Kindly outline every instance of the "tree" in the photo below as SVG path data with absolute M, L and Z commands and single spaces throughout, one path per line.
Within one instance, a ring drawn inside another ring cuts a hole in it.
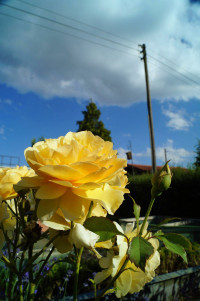
M 43 136 L 39 138 L 38 139 L 36 142 L 36 138 L 32 138 L 31 143 L 32 148 L 34 144 L 40 141 L 45 141 L 45 138 Z
M 112 141 L 111 135 L 110 137 L 111 132 L 104 127 L 104 123 L 103 122 L 99 120 L 99 118 L 101 114 L 100 110 L 97 107 L 95 103 L 91 101 L 86 107 L 87 110 L 82 112 L 84 116 L 84 119 L 81 121 L 77 121 L 77 123 L 79 126 L 77 132 L 86 130 L 91 131 L 94 135 L 98 135 L 99 136 L 106 141 Z
M 196 168 L 200 167 L 200 138 L 198 141 L 198 145 L 197 143 L 196 148 L 195 154 L 196 152 L 196 158 L 195 156 L 196 160 L 194 163 L 195 168 Z

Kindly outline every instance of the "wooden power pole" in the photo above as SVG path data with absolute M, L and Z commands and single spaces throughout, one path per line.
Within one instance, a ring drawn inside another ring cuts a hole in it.
M 148 110 L 149 131 L 150 131 L 151 150 L 152 164 L 152 172 L 155 173 L 156 171 L 156 161 L 155 146 L 154 137 L 153 122 L 152 113 L 151 100 L 149 84 L 148 71 L 147 65 L 146 48 L 145 44 L 141 44 L 143 45 L 138 45 L 142 48 L 141 52 L 143 55 L 143 57 L 141 58 L 144 62 L 145 77 L 146 83 L 147 104 Z

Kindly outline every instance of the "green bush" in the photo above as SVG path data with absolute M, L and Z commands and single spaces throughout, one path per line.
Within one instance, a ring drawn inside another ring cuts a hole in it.
M 188 250 L 187 253 L 188 263 L 184 262 L 181 257 L 176 254 L 171 252 L 167 249 L 165 247 L 161 247 L 159 251 L 160 253 L 161 261 L 160 265 L 156 270 L 156 274 L 158 275 L 172 272 L 177 271 L 181 269 L 187 269 L 188 267 L 192 267 L 199 266 L 200 264 L 200 246 L 197 242 L 192 244 L 192 248 L 189 252 Z
M 172 180 L 171 187 L 160 196 L 155 202 L 152 210 L 150 215 L 171 216 L 191 218 L 199 218 L 199 212 L 197 209 L 198 202 L 200 199 L 200 169 L 195 170 L 189 169 L 176 168 L 172 168 L 173 175 Z M 144 216 L 148 206 L 151 195 L 151 174 L 143 174 L 141 175 L 129 176 L 129 183 L 127 187 L 130 190 L 130 194 L 141 207 L 141 216 Z M 116 217 L 124 218 L 133 217 L 133 203 L 129 195 L 127 194 L 123 203 L 116 213 Z

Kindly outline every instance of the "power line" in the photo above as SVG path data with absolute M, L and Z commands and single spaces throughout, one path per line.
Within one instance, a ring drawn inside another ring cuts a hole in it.
M 64 18 L 72 21 L 85 26 L 99 31 L 110 35 L 114 37 L 118 38 L 127 42 L 134 43 L 136 45 L 138 45 L 138 43 L 136 42 L 125 38 L 110 32 L 98 27 L 87 23 L 76 19 L 56 12 L 48 9 L 46 8 L 41 7 L 37 5 L 32 4 L 22 0 L 16 0 L 30 6 L 37 8 L 38 8 L 45 11 Z
M 149 61 L 149 55 L 148 57 L 148 62 L 153 65 L 165 72 L 169 74 L 180 81 L 185 82 L 183 83 L 189 84 L 189 82 L 187 80 L 177 76 L 173 73 L 168 70 L 163 68 L 159 65 L 157 65 L 151 61 L 151 57 Z M 199 87 L 194 86 L 194 87 L 199 93 L 200 89 L 197 88 Z M 181 76 L 180 74 L 179 76 Z
M 86 34 L 90 35 L 96 38 L 102 39 L 102 40 L 116 44 L 116 45 L 124 47 L 132 50 L 137 51 L 139 51 L 134 48 L 116 41 L 94 34 L 76 27 L 47 18 L 19 8 L 15 7 L 2 3 L 2 5 L 6 6 L 11 8 L 40 18 L 47 21 L 55 23 L 80 32 Z M 47 26 L 35 23 L 19 18 L 13 16 L 7 15 L 4 12 L 4 15 L 32 24 L 42 27 L 46 29 L 61 33 L 82 40 L 104 47 L 120 52 L 130 55 L 136 56 L 138 55 L 131 54 L 128 52 L 123 51 L 103 44 L 84 38 L 80 37 L 67 33 L 65 33 L 55 29 L 47 27 Z M 197 81 L 194 80 L 172 67 L 158 59 L 150 55 L 147 56 L 151 58 L 176 73 L 185 78 L 185 79 L 198 85 L 200 85 Z M 89 24 L 73 19 L 75 21 L 88 26 L 88 27 L 95 28 L 100 31 L 108 33 L 111 35 L 116 36 L 119 38 L 122 38 L 109 32 L 104 31 L 97 27 L 89 25 Z M 68 18 L 68 17 L 62 15 L 57 13 L 54 13 L 55 14 Z M 35 5 L 29 4 L 32 6 L 39 7 L 37 8 L 44 9 L 40 7 Z M 17 0 L 19 1 L 28 4 L 27 2 L 22 0 Z M 45 11 L 49 11 L 53 13 L 50 9 Z M 171 74 L 173 73 L 167 72 L 173 76 L 175 76 Z
M 45 11 L 49 12 L 53 14 L 67 19 L 77 23 L 88 27 L 99 31 L 110 35 L 125 41 L 131 43 L 133 43 L 137 45 L 139 43 L 136 43 L 136 42 L 125 38 L 110 32 L 102 29 L 96 26 L 94 26 L 90 24 L 83 22 L 74 18 L 72 18 L 68 16 L 55 12 L 46 8 L 43 8 L 37 5 L 32 4 L 27 2 L 23 0 L 17 0 L 17 1 L 33 7 L 38 8 Z M 158 56 L 166 60 L 172 64 L 178 66 L 179 68 L 179 65 L 174 62 L 170 60 L 166 57 L 162 55 L 157 54 L 154 50 L 150 48 L 150 52 L 152 52 L 156 54 Z M 181 67 L 183 71 L 185 71 L 195 77 L 197 76 L 191 73 L 191 72 L 187 70 L 182 67 Z M 149 50 L 149 47 L 148 48 Z
M 68 33 L 55 29 L 33 22 L 27 20 L 14 16 L 4 13 L 0 12 L 0 15 L 4 15 L 4 16 L 13 18 L 14 19 L 28 23 L 32 25 L 35 25 L 48 30 L 59 33 L 75 38 L 80 40 L 85 41 L 92 44 L 106 48 L 128 55 L 136 57 L 140 57 L 136 55 L 125 51 L 120 49 L 119 49 L 106 45 L 84 38 Z
M 164 63 L 158 59 L 157 59 L 154 57 L 150 55 L 147 56 L 149 57 L 161 64 L 174 71 L 182 76 L 188 80 L 198 85 L 200 85 L 200 83 L 199 83 L 192 79 L 187 76 L 181 72 L 178 71 L 174 68 L 170 66 L 165 63 Z
M 96 38 L 102 39 L 102 40 L 116 44 L 116 45 L 131 49 L 132 50 L 134 50 L 138 52 L 138 50 L 133 48 L 133 47 L 128 46 L 116 41 L 106 38 L 103 37 L 89 32 L 75 27 L 68 24 L 63 23 L 46 17 L 42 16 L 39 15 L 28 11 L 23 9 L 19 8 L 3 3 L 1 4 L 3 5 L 10 8 L 21 12 L 26 13 L 44 20 L 60 25 L 68 28 L 74 30 L 78 31 L 85 34 L 90 35 Z
M 162 58 L 163 59 L 167 61 L 174 66 L 175 65 L 180 68 L 180 65 L 179 65 L 175 62 L 164 56 L 156 53 L 156 51 L 155 51 L 150 47 L 148 45 L 148 53 L 149 51 L 149 50 L 157 56 Z M 198 76 L 194 74 L 188 70 L 187 70 L 181 66 L 181 69 L 185 72 L 189 73 L 191 76 L 196 78 Z

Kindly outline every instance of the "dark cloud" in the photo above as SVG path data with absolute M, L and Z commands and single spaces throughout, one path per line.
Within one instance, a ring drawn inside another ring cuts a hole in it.
M 200 0 L 190 0 L 188 1 L 192 4 L 197 4 L 195 3 L 200 4 Z
M 91 24 L 93 28 L 37 8 L 31 7 L 17 0 L 12 0 L 9 4 L 48 18 L 52 18 L 60 23 L 66 23 L 81 29 L 79 32 L 34 16 L 15 11 L 2 5 L 0 9 L 0 13 L 5 13 L 40 25 L 41 27 L 0 15 L 1 34 L 0 39 L 1 46 L 0 51 L 0 81 L 18 89 L 22 93 L 32 91 L 45 98 L 51 98 L 56 96 L 65 97 L 74 97 L 78 100 L 92 98 L 101 104 L 108 105 L 129 105 L 134 102 L 145 100 L 145 84 L 143 63 L 140 59 L 138 43 L 147 43 L 147 53 L 152 56 L 148 58 L 148 63 L 152 97 L 159 99 L 166 99 L 171 98 L 188 100 L 192 97 L 199 97 L 198 89 L 188 82 L 179 80 L 180 74 L 176 74 L 170 69 L 151 58 L 154 57 L 186 75 L 188 70 L 195 75 L 196 80 L 199 73 L 198 59 L 200 43 L 199 39 L 200 29 L 198 18 L 193 18 L 188 22 L 188 8 L 192 16 L 193 9 L 186 0 L 168 1 L 157 1 L 155 6 L 154 0 L 146 1 L 145 5 L 139 0 L 104 0 L 96 2 L 89 0 L 66 1 L 60 0 L 59 4 L 52 0 L 44 2 L 37 0 L 37 5 L 79 20 L 84 23 Z M 94 35 L 103 36 L 104 40 L 88 35 L 82 31 L 88 31 Z M 108 34 L 104 31 L 112 32 L 118 36 L 122 36 L 124 40 Z M 200 10 L 195 8 L 195 15 L 200 14 Z M 105 32 L 97 31 L 94 27 L 100 28 Z M 114 40 L 119 44 L 114 44 L 107 40 Z M 78 36 L 82 39 L 78 39 L 71 36 Z M 53 29 L 42 28 L 41 25 Z M 91 44 L 85 40 L 93 40 Z M 167 57 L 170 61 L 166 60 L 162 57 Z M 98 45 L 102 43 L 105 47 Z

